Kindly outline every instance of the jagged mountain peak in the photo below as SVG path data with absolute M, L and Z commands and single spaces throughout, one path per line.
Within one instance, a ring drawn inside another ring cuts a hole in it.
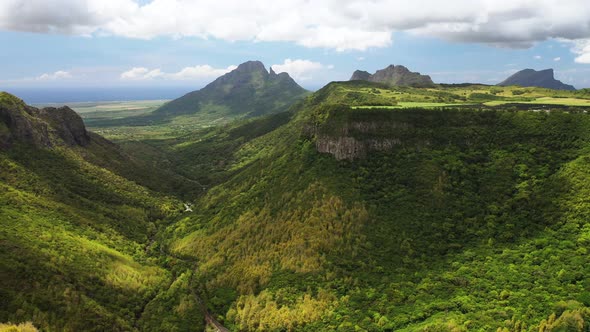
M 235 69 L 221 76 L 202 89 L 187 94 L 162 106 L 156 113 L 171 116 L 183 114 L 189 114 L 210 110 L 207 108 L 213 108 L 222 115 L 257 115 L 274 113 L 286 110 L 286 108 L 300 98 L 307 94 L 307 91 L 300 86 L 286 73 L 276 73 L 272 68 L 268 71 L 261 61 L 248 61 L 241 64 Z
M 497 85 L 500 86 L 509 86 L 513 85 L 525 87 L 538 87 L 559 90 L 575 90 L 575 87 L 571 85 L 565 84 L 554 78 L 554 70 L 551 68 L 537 71 L 529 68 L 520 71 L 512 75 L 502 82 Z
M 373 75 L 365 71 L 357 70 L 354 72 L 350 80 L 362 80 L 380 83 L 383 83 L 394 86 L 431 86 L 434 84 L 430 76 L 421 74 L 417 72 L 411 72 L 407 67 L 400 65 L 394 65 L 392 64 L 377 71 Z
M 353 74 L 350 79 L 351 81 L 356 80 L 361 80 L 368 81 L 371 76 L 371 75 L 369 72 L 360 70 L 355 70 L 353 73 Z
M 246 61 L 238 66 L 235 70 L 235 71 L 242 72 L 263 72 L 268 73 L 265 66 L 264 65 L 261 61 Z

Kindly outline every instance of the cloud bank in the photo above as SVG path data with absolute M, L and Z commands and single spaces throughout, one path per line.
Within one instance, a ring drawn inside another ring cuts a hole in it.
M 314 62 L 309 60 L 305 60 L 299 59 L 295 60 L 289 59 L 285 59 L 283 64 L 275 64 L 270 67 L 277 73 L 285 72 L 287 73 L 296 80 L 300 81 L 304 81 L 313 79 L 313 74 L 326 69 L 331 69 L 334 67 L 331 65 L 324 65 L 318 62 Z
M 53 73 L 45 73 L 37 77 L 36 80 L 42 81 L 55 80 L 59 80 L 72 78 L 72 77 L 71 73 L 66 71 L 61 70 Z
M 575 62 L 585 64 L 590 64 L 590 38 L 588 39 L 577 40 L 573 42 L 574 46 L 572 49 L 573 52 L 578 55 L 575 59 Z
M 306 47 L 332 49 L 340 51 L 386 47 L 392 44 L 392 32 L 399 31 L 439 38 L 448 41 L 466 43 L 480 43 L 503 47 L 523 48 L 548 39 L 557 39 L 573 43 L 572 51 L 578 55 L 576 62 L 590 64 L 590 2 L 586 0 L 450 0 L 442 2 L 438 0 L 324 0 L 320 1 L 294 0 L 273 1 L 269 0 L 155 0 L 142 4 L 133 0 L 2 0 L 0 4 L 0 29 L 10 30 L 85 35 L 107 34 L 132 38 L 150 39 L 158 36 L 212 38 L 233 41 L 239 40 L 292 42 Z
M 156 79 L 179 80 L 204 80 L 218 77 L 237 68 L 238 67 L 233 65 L 226 68 L 221 68 L 217 69 L 207 65 L 199 65 L 192 67 L 186 67 L 175 73 L 166 73 L 158 69 L 150 69 L 143 67 L 135 67 L 120 74 L 120 80 L 149 80 Z

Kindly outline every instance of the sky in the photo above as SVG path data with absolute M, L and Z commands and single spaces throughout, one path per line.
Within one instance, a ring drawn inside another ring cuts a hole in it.
M 0 90 L 27 88 L 45 89 L 70 88 L 198 89 L 247 60 L 259 60 L 278 72 L 287 72 L 303 87 L 314 90 L 334 80 L 347 80 L 356 68 L 373 72 L 390 64 L 403 65 L 414 71 L 430 75 L 436 83 L 453 83 L 472 82 L 495 84 L 521 69 L 555 69 L 556 78 L 581 89 L 590 86 L 590 1 L 584 0 L 300 0 L 0 0 Z

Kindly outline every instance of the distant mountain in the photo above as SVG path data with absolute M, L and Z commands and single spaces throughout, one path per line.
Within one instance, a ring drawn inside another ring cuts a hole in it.
M 513 85 L 525 87 L 538 87 L 559 90 L 576 90 L 574 86 L 565 84 L 554 78 L 554 73 L 553 69 L 549 69 L 538 71 L 531 69 L 525 69 L 514 74 L 501 83 L 497 84 L 499 86 L 513 86 Z
M 429 75 L 422 75 L 417 72 L 412 72 L 406 67 L 399 65 L 397 66 L 391 65 L 383 69 L 379 70 L 375 73 L 371 74 L 365 71 L 356 70 L 353 74 L 350 80 L 363 80 L 373 82 L 382 83 L 394 86 L 430 86 L 435 85 Z
M 369 81 L 371 77 L 371 75 L 370 73 L 366 71 L 356 70 L 350 79 L 351 81 L 356 80 L 360 80 Z
M 271 69 L 269 73 L 261 61 L 249 61 L 240 65 L 234 70 L 218 78 L 201 90 L 191 92 L 164 105 L 155 111 L 154 115 L 172 115 L 191 114 L 199 112 L 218 113 L 222 115 L 247 115 L 251 116 L 276 113 L 284 110 L 290 105 L 308 93 L 305 89 L 300 86 L 286 73 L 277 74 Z

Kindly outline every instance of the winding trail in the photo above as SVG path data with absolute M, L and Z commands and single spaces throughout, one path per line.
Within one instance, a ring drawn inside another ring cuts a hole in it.
M 213 317 L 208 311 L 206 307 L 206 306 L 202 300 L 196 293 L 194 289 L 193 290 L 193 294 L 205 316 L 205 320 L 207 324 L 213 327 L 219 332 L 228 332 L 230 331 L 226 328 Z
M 199 306 L 205 318 L 206 323 L 214 328 L 217 332 L 229 332 L 229 330 L 213 317 L 209 311 L 208 311 L 205 303 L 202 299 L 197 293 L 194 287 L 192 287 L 194 278 L 194 273 L 196 270 L 196 262 L 195 267 L 192 274 L 189 283 L 189 287 L 191 287 L 191 291 Z
M 194 275 L 197 270 L 198 264 L 193 260 L 189 260 L 185 258 L 175 255 L 164 248 L 164 246 L 160 245 L 159 250 L 160 255 L 167 257 L 174 257 L 174 258 L 189 264 L 194 264 L 189 281 L 189 285 L 191 292 L 199 306 L 204 316 L 207 325 L 212 327 L 219 332 L 229 332 L 230 330 L 225 327 L 217 320 L 214 317 L 208 310 L 206 304 L 198 294 L 194 286 Z M 155 243 L 157 234 L 153 234 L 143 250 L 147 253 L 151 250 Z M 141 309 L 136 315 L 136 327 L 146 307 L 154 298 L 144 304 Z M 170 281 L 168 288 L 172 285 L 172 283 L 176 280 L 177 276 L 173 276 Z M 185 210 L 187 206 L 185 202 Z M 157 296 L 157 292 L 153 297 Z M 205 190 L 204 185 L 203 188 Z M 188 212 L 192 212 L 192 210 Z

